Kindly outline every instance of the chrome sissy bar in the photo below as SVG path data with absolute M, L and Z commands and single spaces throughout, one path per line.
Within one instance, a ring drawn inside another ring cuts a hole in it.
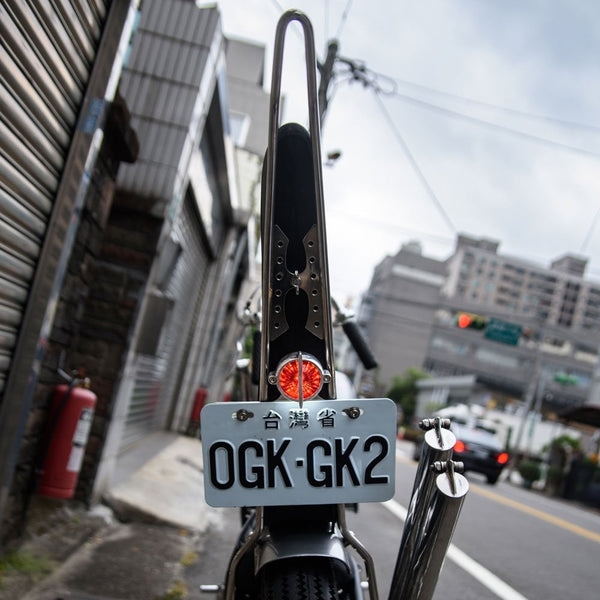
M 318 263 L 322 269 L 319 275 L 322 307 L 320 325 L 325 343 L 325 367 L 332 375 L 329 385 L 329 397 L 336 398 L 333 365 L 333 351 L 330 296 L 324 209 L 322 169 L 320 139 L 320 125 L 316 75 L 317 69 L 313 29 L 309 19 L 305 14 L 297 10 L 291 10 L 284 13 L 280 19 L 276 28 L 269 112 L 269 121 L 268 144 L 265 162 L 266 173 L 265 184 L 265 201 L 263 207 L 262 272 L 262 302 L 263 334 L 261 340 L 261 366 L 259 390 L 259 400 L 267 399 L 268 380 L 269 332 L 273 317 L 272 310 L 273 238 L 273 212 L 278 134 L 280 117 L 282 71 L 285 36 L 288 25 L 294 20 L 301 24 L 304 34 L 306 73 L 309 121 L 309 129 L 312 151 L 317 222 L 314 237 L 318 252 Z

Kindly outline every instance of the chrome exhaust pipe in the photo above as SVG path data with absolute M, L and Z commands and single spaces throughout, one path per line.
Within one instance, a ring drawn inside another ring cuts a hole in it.
M 437 418 L 421 423 L 422 428 L 427 429 L 404 528 L 397 561 L 392 578 L 389 600 L 428 600 L 432 598 L 439 575 L 469 486 L 466 478 L 458 473 L 462 468 L 462 464 L 451 461 L 452 453 L 456 438 L 449 429 L 450 421 Z
M 426 480 L 430 478 L 430 467 L 436 462 L 443 462 L 452 459 L 453 449 L 456 442 L 456 438 L 450 430 L 451 424 L 450 419 L 444 419 L 437 417 L 433 419 L 425 419 L 419 423 L 420 428 L 425 431 L 422 448 L 414 483 L 411 499 L 411 505 L 418 500 L 417 492 L 422 488 Z M 422 496 L 422 491 L 418 494 Z

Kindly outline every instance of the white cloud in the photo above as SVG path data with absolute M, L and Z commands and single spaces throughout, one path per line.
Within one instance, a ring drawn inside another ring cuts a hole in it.
M 454 237 L 398 143 L 397 132 L 403 137 L 432 190 L 459 231 L 499 239 L 501 252 L 545 263 L 566 252 L 579 252 L 600 205 L 600 159 L 512 134 L 508 128 L 600 154 L 600 9 L 596 0 L 545 0 L 486 2 L 479 0 L 424 0 L 420 2 L 375 1 L 353 2 L 340 39 L 340 55 L 361 61 L 376 72 L 447 93 L 442 95 L 411 85 L 399 85 L 398 92 L 499 125 L 495 128 L 392 98 L 383 101 L 398 132 L 391 131 L 371 93 L 357 85 L 340 84 L 330 106 L 324 127 L 323 152 L 339 148 L 344 155 L 332 169 L 325 169 L 325 189 L 330 239 L 330 268 L 334 287 L 338 284 L 344 294 L 359 294 L 368 285 L 374 265 L 387 254 L 394 254 L 405 240 L 421 238 L 426 254 L 445 258 L 453 249 Z M 266 79 L 270 81 L 272 43 L 278 16 L 277 3 L 288 9 L 293 3 L 285 0 L 222 0 L 221 5 L 225 33 L 266 43 L 269 53 Z M 299 0 L 293 4 L 308 14 L 314 26 L 318 56 L 324 55 L 326 10 L 330 36 L 335 33 L 348 0 Z M 458 96 L 542 116 L 594 125 L 596 129 L 567 127 L 451 97 Z M 287 44 L 287 75 L 302 73 L 300 36 L 290 31 Z M 600 223 L 585 249 L 590 258 L 591 271 L 600 273 Z M 304 97 L 288 77 L 284 87 L 290 109 L 305 105 Z

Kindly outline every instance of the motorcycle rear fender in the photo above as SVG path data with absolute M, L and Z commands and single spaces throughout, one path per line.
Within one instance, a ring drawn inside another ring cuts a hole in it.
M 273 532 L 263 537 L 257 548 L 255 567 L 256 572 L 269 563 L 284 559 L 306 557 L 318 557 L 335 559 L 343 564 L 349 572 L 352 571 L 350 560 L 341 537 L 335 534 L 325 534 L 321 532 L 295 532 L 279 533 Z

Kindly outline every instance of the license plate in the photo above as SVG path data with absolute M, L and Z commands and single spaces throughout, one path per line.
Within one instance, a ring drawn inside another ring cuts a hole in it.
M 393 496 L 395 488 L 395 448 L 397 411 L 394 403 L 388 399 L 345 400 L 313 400 L 305 402 L 300 410 L 297 403 L 288 401 L 264 402 L 217 403 L 206 405 L 201 414 L 201 435 L 204 465 L 205 499 L 210 506 L 253 506 L 374 502 L 385 501 Z

